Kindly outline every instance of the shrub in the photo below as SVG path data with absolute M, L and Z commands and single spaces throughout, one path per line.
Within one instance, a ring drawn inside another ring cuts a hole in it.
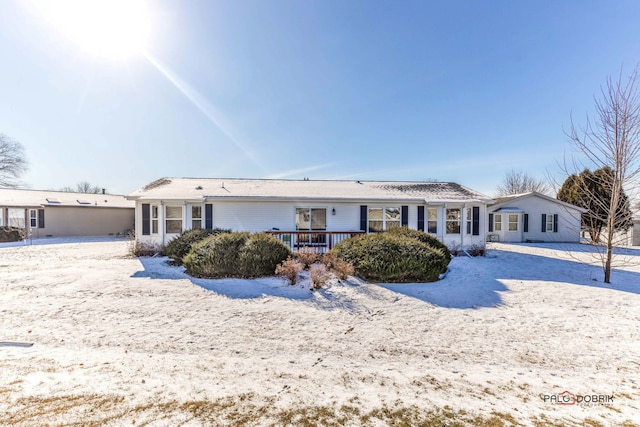
M 232 277 L 242 277 L 239 266 L 239 256 L 240 250 L 247 240 L 249 236 L 249 232 L 236 232 L 232 233 L 224 233 L 211 236 L 204 239 L 192 245 L 191 251 L 182 259 L 188 273 L 195 276 L 215 278 Z
M 218 234 L 232 232 L 229 230 L 216 228 L 214 229 L 194 229 L 185 231 L 171 240 L 167 245 L 164 250 L 165 255 L 173 259 L 178 264 L 183 264 L 183 258 L 188 254 L 191 249 L 193 244 L 198 242 L 209 236 Z
M 311 289 L 315 290 L 323 288 L 331 278 L 331 274 L 327 268 L 324 264 L 314 264 L 309 267 L 311 284 Z
M 361 235 L 344 240 L 334 247 L 333 252 L 337 257 L 349 262 L 354 266 L 356 274 L 365 280 L 387 282 L 426 282 L 438 280 L 439 275 L 445 272 L 450 260 L 442 249 L 434 248 L 417 239 L 400 234 L 388 233 Z
M 450 260 L 451 258 L 451 254 L 448 247 L 436 237 L 428 233 L 422 231 L 410 229 L 406 227 L 398 227 L 391 229 L 388 233 L 395 235 L 399 235 L 408 237 L 416 239 L 425 244 L 435 249 L 440 249 L 443 253 L 446 258 Z
M 130 255 L 134 257 L 152 256 L 163 255 L 163 246 L 159 244 L 148 243 L 135 240 L 131 240 L 129 243 L 129 247 L 128 251 Z
M 291 285 L 296 284 L 298 274 L 304 270 L 304 266 L 301 262 L 296 259 L 289 257 L 284 261 L 276 267 L 275 274 L 283 277 L 288 280 Z
M 313 248 L 307 247 L 302 247 L 294 256 L 303 264 L 305 268 L 309 268 L 313 264 L 319 262 L 322 256 L 320 253 L 316 252 Z
M 355 270 L 352 264 L 344 260 L 337 257 L 332 253 L 326 253 L 322 258 L 322 263 L 341 280 L 346 280 L 350 276 L 354 275 Z
M 473 244 L 468 248 L 467 252 L 470 256 L 474 257 L 481 256 L 485 256 L 486 254 L 486 246 L 482 244 Z
M 273 275 L 278 265 L 292 255 L 291 251 L 285 244 L 275 237 L 266 233 L 257 233 L 249 236 L 244 246 L 240 249 L 239 258 L 240 274 L 245 277 L 257 277 L 269 275 Z
M 14 242 L 24 240 L 26 236 L 24 229 L 13 227 L 5 226 L 0 228 L 0 242 Z M 0 214 L 1 216 L 1 211 Z
M 291 255 L 290 249 L 276 238 L 265 233 L 251 234 L 247 232 L 235 232 L 231 233 L 222 233 L 210 236 L 194 244 L 191 250 L 183 259 L 186 270 L 189 274 L 201 277 L 215 278 L 234 277 L 255 277 L 273 274 L 278 264 Z

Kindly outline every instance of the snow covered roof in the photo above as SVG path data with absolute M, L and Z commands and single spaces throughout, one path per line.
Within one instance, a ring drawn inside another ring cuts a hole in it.
M 565 202 L 538 192 L 529 192 L 514 195 L 504 196 L 499 197 L 495 198 L 495 202 L 491 207 L 497 207 L 504 208 L 507 203 L 513 207 L 517 207 L 517 201 L 523 199 L 531 197 L 535 197 L 554 203 L 564 206 L 564 207 L 577 210 L 584 214 L 587 210 L 569 203 Z
M 0 206 L 5 207 L 28 207 L 35 208 L 47 206 L 82 207 L 101 207 L 124 208 L 134 208 L 135 203 L 126 199 L 123 195 L 81 193 L 52 191 L 17 189 L 0 189 Z
M 134 192 L 125 197 L 134 200 L 190 200 L 233 199 L 323 200 L 368 201 L 398 200 L 421 202 L 476 201 L 488 203 L 493 201 L 490 197 L 455 183 L 447 182 L 368 181 L 314 180 L 231 179 L 220 178 L 161 178 Z

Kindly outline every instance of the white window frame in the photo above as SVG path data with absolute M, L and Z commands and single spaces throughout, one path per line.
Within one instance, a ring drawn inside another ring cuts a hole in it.
M 37 209 L 30 209 L 29 212 L 29 224 L 30 228 L 37 228 L 38 226 L 38 213 Z
M 457 235 L 462 233 L 462 215 L 463 211 L 462 208 L 459 207 L 455 208 L 445 208 L 445 234 Z M 449 232 L 449 224 L 454 224 L 457 223 L 458 230 L 453 232 Z M 454 211 L 458 211 L 458 218 L 449 219 L 449 213 Z
M 508 214 L 507 217 L 508 226 L 507 228 L 509 232 L 515 232 L 519 231 L 519 215 L 517 214 Z M 515 221 L 512 220 L 513 217 L 515 217 Z M 512 226 L 515 225 L 513 229 Z
M 546 232 L 554 232 L 554 214 L 546 214 Z
M 434 207 L 430 207 L 428 208 L 427 209 L 427 232 L 433 234 L 437 234 L 438 228 L 438 213 L 439 209 Z M 430 219 L 431 215 L 430 216 L 431 211 L 435 213 L 435 217 L 434 219 Z M 430 231 L 432 230 L 432 225 L 434 230 L 435 231 Z
M 371 233 L 375 233 L 389 230 L 392 228 L 400 227 L 402 219 L 402 210 L 401 206 L 369 206 L 367 212 L 367 230 Z M 382 210 L 382 218 L 373 220 L 371 218 L 371 209 L 376 210 Z M 370 225 L 372 221 L 378 222 L 382 222 L 382 230 L 371 230 Z M 390 210 L 397 210 L 397 219 L 391 219 L 387 218 Z
M 501 232 L 502 230 L 502 214 L 497 213 L 499 214 L 494 214 L 494 221 L 493 230 L 497 232 Z
M 179 205 L 165 205 L 164 210 L 165 234 L 179 234 L 183 231 L 184 219 L 184 213 L 183 206 Z M 169 231 L 173 226 L 170 227 L 170 222 L 179 222 L 180 226 L 178 231 Z M 175 216 L 168 216 L 171 211 L 175 212 L 179 209 L 180 215 L 179 217 Z
M 191 223 L 191 229 L 200 229 L 204 228 L 203 225 L 203 205 L 190 205 Z M 194 209 L 195 209 L 198 208 L 200 212 L 199 211 L 199 216 L 194 216 Z M 198 221 L 199 225 L 195 226 Z
M 295 219 L 296 230 L 303 231 L 327 231 L 327 207 L 307 206 L 299 206 L 295 208 Z M 313 228 L 314 221 L 313 218 L 313 211 L 324 211 L 324 228 Z M 304 209 L 308 211 L 309 228 L 300 228 L 300 224 L 298 222 L 298 211 L 304 211 Z
M 159 205 L 155 204 L 150 206 L 150 217 L 151 221 L 150 234 L 159 234 L 159 215 L 160 209 Z

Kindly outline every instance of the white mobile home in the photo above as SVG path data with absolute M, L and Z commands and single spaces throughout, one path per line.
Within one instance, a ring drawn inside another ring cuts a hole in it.
M 487 237 L 488 241 L 513 242 L 580 242 L 581 214 L 588 212 L 584 209 L 536 192 L 522 194 L 496 198 L 496 203 L 488 207 L 488 227 L 489 233 Z
M 221 228 L 235 231 L 272 232 L 295 249 L 304 246 L 320 246 L 325 250 L 330 249 L 339 240 L 354 234 L 378 232 L 399 226 L 403 226 L 432 233 L 447 245 L 462 247 L 484 244 L 487 231 L 486 205 L 494 201 L 489 197 L 455 183 L 444 183 L 373 181 L 234 179 L 176 178 L 162 178 L 128 195 L 128 199 L 136 201 L 136 240 L 146 243 L 164 245 L 182 231 L 194 228 Z

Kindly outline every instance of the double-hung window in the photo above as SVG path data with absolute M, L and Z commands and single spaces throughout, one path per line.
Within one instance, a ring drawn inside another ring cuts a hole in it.
M 427 213 L 428 218 L 427 225 L 427 229 L 428 233 L 437 234 L 438 209 L 439 208 L 428 208 L 428 215 Z
M 152 234 L 158 234 L 159 230 L 158 229 L 159 223 L 158 225 L 159 217 L 159 209 L 158 205 L 152 205 L 151 208 L 151 230 Z
M 30 219 L 30 228 L 37 228 L 37 210 L 35 209 L 30 209 L 29 213 Z
M 202 228 L 202 206 L 200 205 L 192 205 L 191 208 L 191 228 L 194 229 L 198 229 Z
M 549 232 L 553 232 L 554 230 L 554 215 L 552 214 L 547 214 L 546 217 L 546 231 Z
M 509 214 L 508 217 L 508 231 L 518 231 L 518 215 L 516 214 Z
M 461 222 L 461 208 L 446 208 L 446 234 L 460 234 Z
M 494 214 L 494 228 L 493 226 L 494 231 L 502 231 L 502 214 Z
M 167 234 L 177 234 L 182 232 L 182 206 L 165 206 L 165 221 L 166 227 L 165 229 Z

